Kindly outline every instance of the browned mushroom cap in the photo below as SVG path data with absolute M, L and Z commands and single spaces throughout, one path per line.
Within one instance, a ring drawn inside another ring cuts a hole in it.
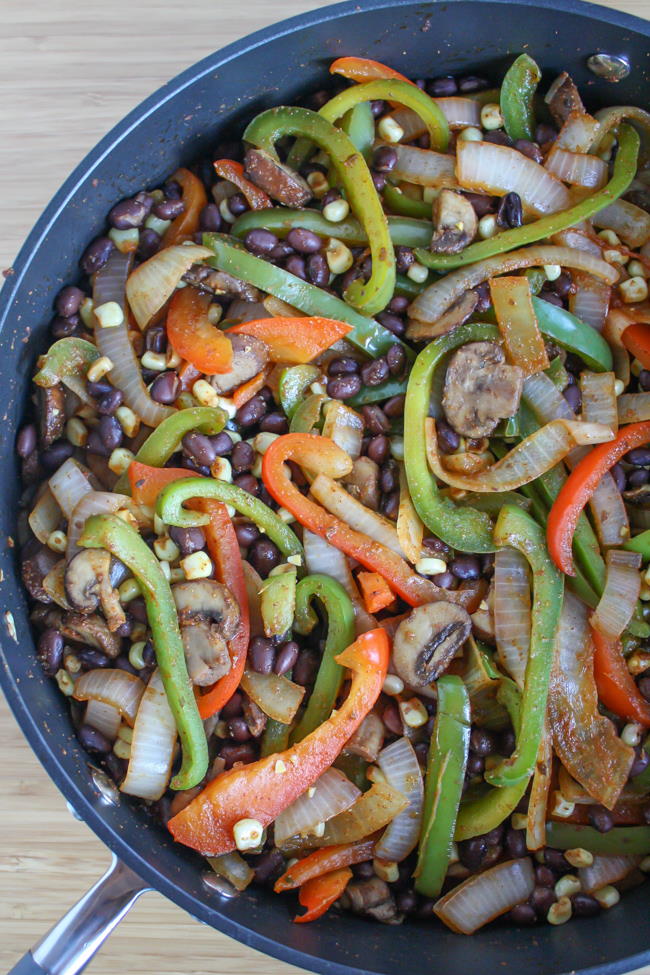
M 209 686 L 230 670 L 231 665 L 226 643 L 235 633 L 240 619 L 239 608 L 228 588 L 213 580 L 203 579 L 176 584 L 171 588 L 178 612 L 179 621 L 189 674 L 193 682 L 200 686 Z
M 433 220 L 435 228 L 430 247 L 431 250 L 437 253 L 454 254 L 459 252 L 471 243 L 477 233 L 478 223 L 476 213 L 473 206 L 467 198 L 458 192 L 444 188 L 434 202 L 433 211 Z
M 345 751 L 360 756 L 369 762 L 375 762 L 384 743 L 385 727 L 380 717 L 372 711 L 363 720 L 354 735 L 350 738 L 345 747 Z
M 448 333 L 469 319 L 477 306 L 479 299 L 478 293 L 472 289 L 463 293 L 441 317 L 434 322 L 422 322 L 415 320 L 409 322 L 405 336 L 412 341 L 419 341 L 436 337 Z
M 396 905 L 389 887 L 385 881 L 375 875 L 369 879 L 356 881 L 348 885 L 343 896 L 344 903 L 355 913 L 368 915 L 381 922 L 388 923 L 395 920 L 398 914 Z
M 380 474 L 379 467 L 372 459 L 363 456 L 354 461 L 352 471 L 344 480 L 346 488 L 352 496 L 368 507 L 376 511 L 379 509 L 380 496 L 379 483 Z
M 97 615 L 86 616 L 73 613 L 66 613 L 61 617 L 60 630 L 65 638 L 72 641 L 86 644 L 100 650 L 110 658 L 115 658 L 119 655 L 121 648 L 121 639 L 109 630 L 106 622 Z
M 494 342 L 476 342 L 463 345 L 451 358 L 446 372 L 442 404 L 447 421 L 461 435 L 473 438 L 480 438 L 491 434 L 500 420 L 515 415 L 519 406 L 523 383 L 523 373 L 519 367 L 506 364 L 503 350 Z
M 393 664 L 398 674 L 406 684 L 415 687 L 426 687 L 439 677 L 446 669 L 457 651 L 467 639 L 471 631 L 471 620 L 466 610 L 456 604 L 440 601 L 415 608 L 399 625 L 396 631 L 393 646 Z
M 63 435 L 65 424 L 65 392 L 61 383 L 50 387 L 37 387 L 38 420 L 40 440 L 43 447 L 48 447 Z
M 24 585 L 32 598 L 44 603 L 50 603 L 52 600 L 43 586 L 43 579 L 55 568 L 60 558 L 55 552 L 33 539 L 23 550 L 21 561 L 21 573 Z
M 87 549 L 79 552 L 68 563 L 65 571 L 64 582 L 66 595 L 71 607 L 83 614 L 94 614 L 100 605 L 110 631 L 114 633 L 125 621 L 126 617 L 119 600 L 119 596 L 111 581 L 111 554 L 99 549 Z
M 181 634 L 189 676 L 193 683 L 198 686 L 210 686 L 230 671 L 231 665 L 226 642 L 220 634 L 215 626 L 204 620 L 198 620 L 193 623 L 181 627 Z
M 571 112 L 577 112 L 585 115 L 585 109 L 577 88 L 574 82 L 566 72 L 562 72 L 551 85 L 544 99 L 556 124 L 561 127 Z
M 269 354 L 266 344 L 257 338 L 246 334 L 234 334 L 229 336 L 233 349 L 233 355 L 231 368 L 227 373 L 217 374 L 210 377 L 210 383 L 218 393 L 225 394 L 233 390 L 259 373 L 268 362 Z
M 259 149 L 249 149 L 245 156 L 245 164 L 246 174 L 253 183 L 262 189 L 273 199 L 289 207 L 300 207 L 305 205 L 311 198 L 313 194 L 307 182 L 296 172 L 275 159 L 266 151 Z

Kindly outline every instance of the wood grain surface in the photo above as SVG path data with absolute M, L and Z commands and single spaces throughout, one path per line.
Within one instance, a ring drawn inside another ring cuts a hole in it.
M 0 35 L 0 223 L 0 269 L 9 266 L 31 226 L 62 180 L 103 134 L 154 89 L 197 60 L 254 29 L 325 4 L 308 0 L 248 0 L 244 5 L 218 0 L 193 0 L 189 3 L 155 0 L 2 0 Z M 23 739 L 3 699 L 0 703 L 0 762 L 4 783 L 0 800 L 3 828 L 0 837 L 0 971 L 8 969 L 102 873 L 108 863 L 108 852 L 84 824 L 76 822 Z M 254 971 L 260 975 L 288 975 L 298 969 L 272 960 L 201 925 L 156 893 L 142 898 L 88 969 L 96 975 L 151 973 L 162 975 L 241 975 Z M 608 5 L 642 16 L 650 15 L 650 0 L 617 0 Z

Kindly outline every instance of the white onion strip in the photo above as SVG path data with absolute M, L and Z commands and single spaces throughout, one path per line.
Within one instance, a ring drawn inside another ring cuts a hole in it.
M 559 179 L 572 185 L 596 189 L 600 188 L 607 182 L 608 174 L 608 167 L 606 162 L 597 156 L 581 153 L 573 152 L 554 146 L 546 160 L 545 165 L 546 170 Z
M 213 256 L 213 252 L 208 248 L 194 244 L 168 246 L 157 253 L 131 273 L 126 284 L 126 296 L 135 319 L 140 328 L 144 329 L 155 314 L 165 303 L 172 294 L 183 276 L 193 264 Z
M 424 527 L 414 507 L 410 494 L 403 465 L 400 465 L 400 496 L 396 530 L 398 541 L 408 561 L 414 564 L 421 558 Z
M 330 576 L 338 581 L 343 587 L 349 596 L 353 606 L 355 617 L 355 630 L 357 636 L 377 626 L 375 617 L 367 612 L 352 573 L 346 556 L 338 549 L 322 538 L 304 528 L 303 535 L 303 543 L 307 567 L 310 574 L 319 573 Z
M 577 111 L 572 111 L 566 119 L 553 145 L 563 149 L 578 153 L 586 153 L 590 148 L 600 130 L 600 123 L 591 115 Z
M 587 371 L 583 371 L 580 376 L 580 386 L 582 394 L 582 419 L 587 422 L 599 423 L 609 427 L 615 434 L 618 429 L 618 419 L 617 398 L 615 388 L 616 378 L 614 372 L 595 373 Z
M 241 686 L 246 693 L 268 717 L 284 724 L 289 724 L 295 716 L 305 694 L 305 688 L 293 682 L 286 677 L 272 673 L 264 674 L 248 670 L 242 675 Z
M 354 460 L 360 456 L 364 427 L 364 423 L 360 415 L 343 403 L 334 400 L 326 405 L 322 435 L 331 439 L 340 447 Z
M 445 97 L 433 99 L 443 113 L 451 129 L 463 128 L 469 126 L 480 126 L 481 106 L 477 100 L 455 96 Z
M 362 794 L 349 809 L 330 820 L 326 825 L 323 837 L 318 840 L 318 846 L 329 846 L 354 842 L 365 838 L 388 824 L 407 807 L 408 801 L 402 794 L 387 782 L 375 782 L 370 790 Z
M 606 555 L 606 563 L 607 567 L 605 585 L 601 598 L 591 619 L 591 625 L 608 638 L 616 638 L 623 632 L 633 615 L 641 588 L 641 577 L 639 571 L 642 556 L 638 553 L 620 550 L 609 550 Z
M 513 148 L 485 142 L 459 141 L 457 145 L 457 155 L 456 174 L 458 181 L 463 187 L 500 195 L 510 192 L 517 192 L 525 208 L 538 215 L 558 212 L 570 206 L 570 195 L 565 186 L 541 165 Z
M 130 759 L 126 776 L 120 787 L 122 792 L 155 802 L 164 794 L 169 781 L 177 736 L 176 724 L 167 699 L 160 673 L 157 668 L 153 673 L 142 697 L 134 725 Z
M 494 583 L 494 621 L 496 645 L 499 661 L 508 674 L 513 678 L 519 687 L 523 689 L 530 644 L 531 622 L 531 591 L 528 564 L 524 556 L 517 550 L 508 547 L 498 550 L 495 556 Z
M 356 530 L 363 533 L 371 539 L 384 545 L 400 556 L 404 557 L 394 524 L 386 518 L 370 509 L 354 498 L 334 480 L 322 474 L 318 474 L 311 486 L 311 494 L 324 508 Z
M 73 458 L 68 458 L 54 474 L 48 479 L 51 492 L 65 516 L 69 519 L 80 500 L 92 490 L 87 471 Z
M 484 925 L 502 915 L 518 904 L 526 901 L 535 887 L 535 876 L 531 860 L 527 857 L 499 864 L 479 874 L 475 874 L 451 890 L 434 905 L 433 911 L 454 933 L 471 934 Z
M 616 856 L 596 855 L 591 866 L 582 868 L 577 872 L 582 885 L 582 889 L 585 893 L 590 894 L 606 885 L 615 883 L 621 880 L 641 862 L 642 856 Z
M 274 823 L 274 834 L 276 846 L 281 846 L 294 836 L 309 836 L 321 824 L 350 808 L 362 793 L 339 769 L 329 768 L 316 781 L 313 786 L 300 795 L 297 799 L 279 814 Z
M 128 725 L 133 726 L 141 699 L 145 689 L 144 683 L 138 676 L 117 668 L 106 669 L 98 668 L 86 672 L 76 681 L 73 695 L 76 700 L 93 700 L 110 705 L 116 709 Z
M 391 178 L 402 180 L 418 185 L 425 186 L 456 188 L 458 185 L 455 174 L 455 164 L 454 157 L 433 151 L 409 146 L 395 145 L 397 160 L 395 166 L 391 172 Z
M 58 528 L 62 517 L 61 510 L 48 485 L 46 485 L 38 497 L 28 517 L 28 523 L 35 537 L 45 545 L 51 533 Z
M 408 801 L 408 806 L 389 823 L 375 849 L 375 856 L 389 861 L 399 862 L 406 858 L 417 845 L 422 818 L 424 789 L 421 769 L 415 751 L 409 740 L 403 736 L 382 750 L 378 757 L 377 762 L 390 784 L 404 795 Z
M 620 424 L 627 424 L 629 423 L 650 420 L 650 392 L 643 392 L 634 394 L 622 394 L 618 399 L 618 419 Z
M 553 755 L 550 735 L 545 731 L 540 742 L 530 792 L 527 815 L 526 845 L 529 850 L 538 850 L 546 845 L 546 813 L 553 770 Z
M 84 724 L 89 725 L 98 731 L 109 741 L 114 741 L 117 737 L 121 721 L 121 717 L 119 711 L 111 705 L 95 700 L 90 699 L 87 705 L 84 717 Z
M 593 224 L 600 228 L 612 230 L 630 247 L 635 249 L 645 244 L 650 238 L 650 214 L 641 208 L 627 201 L 620 199 L 601 210 L 592 217 Z
M 575 271 L 573 275 L 573 283 L 576 291 L 569 296 L 569 310 L 578 318 L 602 333 L 607 317 L 611 295 L 611 286 L 586 273 Z
M 86 520 L 92 515 L 114 513 L 120 509 L 131 505 L 132 499 L 128 496 L 110 492 L 100 492 L 91 490 L 84 495 L 75 507 L 69 519 L 67 534 L 68 538 L 66 554 L 67 559 L 70 560 L 78 550 L 77 542 L 83 530 Z

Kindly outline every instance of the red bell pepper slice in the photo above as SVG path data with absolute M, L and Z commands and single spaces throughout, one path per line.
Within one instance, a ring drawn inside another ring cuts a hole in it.
M 305 914 L 294 917 L 294 923 L 306 923 L 315 920 L 323 915 L 328 909 L 343 893 L 353 874 L 347 866 L 327 874 L 313 878 L 305 883 L 300 889 L 299 896 L 300 905 L 308 909 Z
M 629 326 L 623 333 L 621 339 L 625 347 L 635 358 L 639 360 L 645 369 L 650 369 L 650 325 L 637 322 Z
M 129 466 L 128 473 L 132 497 L 136 504 L 154 506 L 159 493 L 166 486 L 175 481 L 192 475 L 186 468 L 156 468 L 133 460 Z
M 190 287 L 175 291 L 170 303 L 167 316 L 167 337 L 172 348 L 181 358 L 186 360 L 203 373 L 209 375 L 228 372 L 232 364 L 232 345 L 226 334 L 210 323 L 207 316 L 211 298 Z
M 291 433 L 278 437 L 267 449 L 263 457 L 262 475 L 265 486 L 276 502 L 292 513 L 301 524 L 368 568 L 384 577 L 393 590 L 413 607 L 441 599 L 462 603 L 474 600 L 475 592 L 442 590 L 429 580 L 415 573 L 404 559 L 383 545 L 370 539 L 360 532 L 353 529 L 308 498 L 302 495 L 286 474 L 284 462 L 291 460 L 315 472 L 321 472 L 331 477 L 341 478 L 350 472 L 352 463 L 348 455 L 329 438 L 308 433 Z
M 252 398 L 258 392 L 265 386 L 269 372 L 268 366 L 232 392 L 232 399 L 237 409 L 238 409 Z
M 274 885 L 274 892 L 279 893 L 302 886 L 308 881 L 344 867 L 370 860 L 374 854 L 375 840 L 364 840 L 359 842 L 321 848 L 296 862 L 286 870 Z
M 245 197 L 249 206 L 252 210 L 272 208 L 273 204 L 269 196 L 252 182 L 245 177 L 243 164 L 229 159 L 220 159 L 214 161 L 213 165 L 217 175 L 233 183 Z
M 360 588 L 366 610 L 374 615 L 394 603 L 394 594 L 384 579 L 379 573 L 373 572 L 364 572 L 362 571 L 357 574 L 357 582 Z
M 335 660 L 353 672 L 349 695 L 339 708 L 327 720 L 301 741 L 286 749 L 250 764 L 221 773 L 187 806 L 168 822 L 169 828 L 175 840 L 208 855 L 218 855 L 235 849 L 233 827 L 242 819 L 253 818 L 266 827 L 291 803 L 315 782 L 324 771 L 329 768 L 379 696 L 387 670 L 389 655 L 389 640 L 383 630 L 375 629 L 363 634 Z
M 596 446 L 576 465 L 561 489 L 550 511 L 547 523 L 547 541 L 550 554 L 557 567 L 567 575 L 574 575 L 572 555 L 572 541 L 579 516 L 590 499 L 604 474 L 610 470 L 627 451 L 647 443 L 650 439 L 650 420 L 622 427 L 614 440 Z
M 304 364 L 309 363 L 352 330 L 352 326 L 340 321 L 318 317 L 275 317 L 244 322 L 229 328 L 227 333 L 245 333 L 256 337 L 267 344 L 272 361 L 293 364 Z
M 177 182 L 181 187 L 184 206 L 184 212 L 174 219 L 163 237 L 162 246 L 167 247 L 173 244 L 177 244 L 189 239 L 198 231 L 200 215 L 208 201 L 205 189 L 201 180 L 188 169 L 180 168 L 173 175 L 171 180 Z
M 414 84 L 412 81 L 399 72 L 376 60 L 352 56 L 337 58 L 330 66 L 330 73 L 335 73 L 355 82 L 363 82 L 380 79 L 390 79 L 399 80 Z
M 646 727 L 650 727 L 650 704 L 644 699 L 627 667 L 621 648 L 620 640 L 609 640 L 593 627 L 592 634 L 594 646 L 594 670 L 599 699 L 612 712 L 629 721 L 636 722 Z

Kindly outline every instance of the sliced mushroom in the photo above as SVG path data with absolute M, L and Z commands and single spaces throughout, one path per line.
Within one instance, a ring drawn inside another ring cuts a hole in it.
M 34 599 L 44 603 L 51 603 L 51 598 L 43 587 L 43 580 L 52 571 L 59 561 L 59 556 L 54 552 L 45 546 L 41 545 L 35 539 L 29 543 L 22 552 L 21 571 L 23 582 L 28 592 Z
M 643 507 L 650 507 L 650 484 L 646 484 L 623 492 L 623 497 L 626 502 L 633 505 Z
M 500 420 L 515 415 L 519 406 L 523 383 L 523 373 L 519 367 L 506 364 L 503 350 L 497 344 L 485 341 L 465 344 L 451 357 L 446 373 L 442 404 L 447 421 L 461 435 L 477 439 L 491 434 Z
M 242 711 L 251 735 L 255 738 L 260 737 L 265 729 L 267 722 L 267 716 L 256 703 L 246 695 L 243 695 L 242 702 Z
M 575 84 L 567 72 L 562 72 L 551 85 L 544 99 L 556 124 L 560 127 L 572 112 L 577 112 L 581 115 L 585 115 L 585 108 Z
M 220 394 L 225 394 L 230 392 L 258 374 L 268 362 L 269 354 L 266 344 L 256 337 L 245 334 L 234 334 L 229 336 L 233 349 L 233 355 L 231 368 L 228 372 L 211 376 L 209 380 L 213 388 Z
M 473 290 L 468 290 L 436 321 L 427 323 L 414 320 L 409 322 L 406 333 L 406 337 L 413 341 L 427 340 L 448 333 L 469 319 L 477 306 L 479 301 L 479 294 Z
M 345 752 L 360 756 L 370 763 L 376 761 L 383 744 L 385 731 L 385 727 L 380 717 L 372 711 L 363 720 L 354 735 L 350 738 L 345 747 Z
M 379 480 L 380 474 L 379 467 L 374 461 L 366 456 L 362 456 L 355 460 L 350 474 L 343 482 L 349 493 L 363 504 L 376 512 L 379 508 L 380 499 Z
M 396 923 L 400 918 L 391 891 L 386 882 L 379 877 L 375 876 L 367 880 L 355 881 L 347 886 L 343 899 L 345 904 L 355 913 L 367 915 L 382 923 Z
M 74 613 L 66 613 L 61 617 L 60 629 L 63 636 L 74 642 L 84 643 L 101 651 L 109 657 L 114 659 L 119 656 L 121 649 L 121 639 L 109 630 L 105 621 L 97 615 L 86 616 Z
M 477 233 L 478 225 L 476 213 L 470 201 L 463 195 L 453 190 L 444 188 L 434 202 L 433 211 L 433 220 L 435 229 L 431 242 L 430 249 L 435 253 L 454 254 L 460 252 L 471 243 Z
M 66 420 L 65 411 L 65 391 L 61 383 L 50 387 L 38 387 L 37 395 L 38 409 L 38 421 L 41 446 L 48 447 L 63 435 Z
M 246 174 L 253 183 L 262 189 L 273 199 L 289 207 L 302 207 L 310 200 L 313 194 L 308 184 L 298 173 L 281 163 L 267 152 L 260 149 L 250 149 L 246 152 L 245 163 Z
M 468 612 L 459 605 L 440 601 L 415 608 L 397 628 L 393 646 L 393 664 L 398 674 L 406 684 L 415 687 L 427 687 L 445 671 L 458 650 L 467 639 L 471 631 L 471 620 Z
M 254 286 L 226 272 L 214 270 L 202 265 L 194 265 L 183 277 L 183 281 L 218 295 L 234 295 L 248 302 L 257 302 L 261 296 L 260 291 Z
M 172 591 L 178 612 L 179 621 L 189 674 L 194 684 L 205 686 L 212 684 L 230 670 L 231 665 L 226 643 L 235 633 L 240 619 L 239 608 L 228 588 L 213 580 L 203 579 L 179 583 L 173 586 Z
M 99 606 L 106 618 L 109 630 L 114 633 L 125 621 L 126 617 L 120 602 L 118 592 L 114 587 L 111 578 L 112 559 L 110 553 L 99 549 L 87 549 L 79 552 L 71 559 L 66 568 L 64 581 L 67 598 L 72 608 L 83 614 L 90 614 L 96 612 Z

